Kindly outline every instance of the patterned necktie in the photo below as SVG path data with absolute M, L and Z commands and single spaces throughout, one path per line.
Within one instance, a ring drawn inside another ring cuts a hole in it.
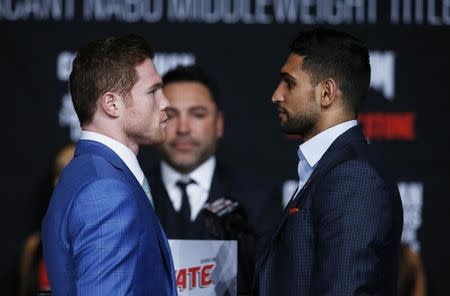
M 144 175 L 144 179 L 142 185 L 141 185 L 149 200 L 153 208 L 153 202 L 151 193 L 149 184 L 148 180 Z
M 176 185 L 179 187 L 182 194 L 182 201 L 181 205 L 180 214 L 184 221 L 189 222 L 191 221 L 191 209 L 188 196 L 187 191 L 186 189 L 189 184 L 195 183 L 196 182 L 191 179 L 187 180 L 181 180 L 177 181 Z

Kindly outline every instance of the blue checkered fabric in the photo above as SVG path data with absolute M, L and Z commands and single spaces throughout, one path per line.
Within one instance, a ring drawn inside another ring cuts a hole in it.
M 256 277 L 254 288 L 254 295 L 397 295 L 397 266 L 403 215 L 399 193 L 395 185 L 387 179 L 369 155 L 368 146 L 364 141 L 359 128 L 352 128 L 337 139 L 319 162 L 309 181 L 288 205 L 278 228 L 268 243 L 257 264 Z
M 157 218 L 143 189 L 121 159 L 107 147 L 97 142 L 83 140 L 78 143 L 74 158 L 63 172 L 53 195 L 42 225 L 42 234 L 44 257 L 52 289 L 52 295 L 94 295 L 99 296 L 122 295 L 176 295 L 173 264 L 168 243 Z

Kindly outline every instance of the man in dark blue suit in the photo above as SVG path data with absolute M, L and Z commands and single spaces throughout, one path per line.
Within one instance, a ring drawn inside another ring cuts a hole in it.
M 300 33 L 291 46 L 291 53 L 281 70 L 281 80 L 271 99 L 277 105 L 281 128 L 286 133 L 300 135 L 304 141 L 299 147 L 298 154 L 299 158 L 298 173 L 300 178 L 298 187 L 286 208 L 278 227 L 267 244 L 257 262 L 254 295 L 397 295 L 397 266 L 403 219 L 402 207 L 397 187 L 384 174 L 376 157 L 356 121 L 358 109 L 368 90 L 370 78 L 369 50 L 357 39 L 346 33 L 325 29 L 316 29 Z
M 74 61 L 70 79 L 71 96 L 82 128 L 82 134 L 76 148 L 74 158 L 63 171 L 52 197 L 42 225 L 43 250 L 53 295 L 176 295 L 173 264 L 167 240 L 153 209 L 148 184 L 136 158 L 140 145 L 158 143 L 164 140 L 167 117 L 165 110 L 168 103 L 162 91 L 162 83 L 153 63 L 153 50 L 141 37 L 130 35 L 122 38 L 109 38 L 92 42 L 81 48 Z

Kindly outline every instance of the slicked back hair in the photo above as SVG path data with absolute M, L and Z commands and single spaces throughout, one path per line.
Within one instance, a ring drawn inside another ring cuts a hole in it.
M 187 66 L 178 66 L 172 70 L 168 71 L 162 78 L 163 84 L 166 85 L 171 83 L 180 82 L 196 82 L 201 84 L 206 87 L 209 91 L 211 95 L 212 100 L 216 105 L 218 110 L 222 110 L 222 107 L 219 96 L 220 96 L 218 89 L 215 83 L 211 80 L 203 69 L 197 65 L 191 65 Z
M 142 37 L 135 35 L 128 35 L 123 37 L 111 37 L 94 41 L 82 46 L 79 50 L 76 57 L 73 62 L 73 66 L 69 81 L 70 91 L 75 110 L 80 121 L 81 125 L 86 124 L 91 122 L 96 109 L 96 104 L 98 99 L 107 92 L 115 92 L 127 98 L 130 91 L 138 79 L 135 67 L 142 63 L 146 58 L 153 59 L 154 55 L 154 50 Z
M 357 38 L 347 33 L 325 28 L 319 28 L 301 32 L 292 43 L 290 48 L 293 53 L 304 56 L 302 69 L 310 74 L 314 85 L 328 78 L 332 78 L 337 84 L 338 88 L 342 91 L 345 104 L 348 110 L 356 116 L 362 102 L 366 97 L 370 82 L 370 71 L 369 52 L 366 46 Z

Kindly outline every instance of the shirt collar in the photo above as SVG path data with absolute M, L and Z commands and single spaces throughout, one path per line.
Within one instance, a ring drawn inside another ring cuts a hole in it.
M 164 183 L 170 186 L 175 186 L 175 183 L 181 179 L 192 179 L 201 187 L 209 192 L 212 180 L 216 163 L 215 155 L 211 157 L 198 167 L 188 174 L 182 174 L 178 172 L 167 163 L 168 162 L 162 161 L 161 164 L 161 176 Z
M 103 144 L 115 152 L 124 162 L 133 174 L 139 183 L 142 184 L 144 179 L 144 174 L 139 164 L 136 156 L 128 147 L 121 143 L 109 137 L 95 132 L 87 131 L 82 131 L 81 134 L 80 140 L 90 140 L 102 143 Z
M 350 120 L 334 126 L 323 131 L 307 141 L 301 144 L 299 148 L 298 154 L 299 158 L 303 155 L 310 167 L 314 167 L 324 154 L 334 141 L 342 134 L 349 129 L 357 125 L 357 120 Z

